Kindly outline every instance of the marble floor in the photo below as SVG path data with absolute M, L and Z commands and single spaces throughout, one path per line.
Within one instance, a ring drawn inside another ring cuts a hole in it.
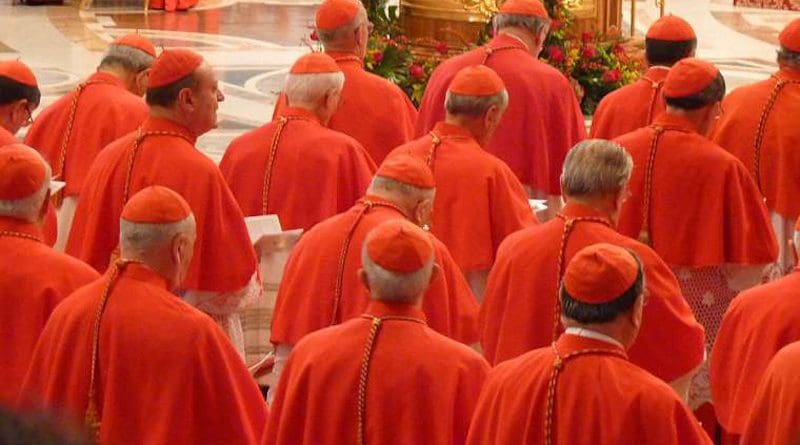
M 158 47 L 188 47 L 200 52 L 218 71 L 226 98 L 221 107 L 219 128 L 202 137 L 198 144 L 212 159 L 219 160 L 229 140 L 242 132 L 259 125 L 270 118 L 277 93 L 290 63 L 309 49 L 304 37 L 309 33 L 317 0 L 202 0 L 197 8 L 187 12 L 175 13 L 151 12 L 145 16 L 138 2 L 127 0 L 118 7 L 81 10 L 72 6 L 12 6 L 11 0 L 0 0 L 0 59 L 20 58 L 33 67 L 43 87 L 45 106 L 73 87 L 96 67 L 105 45 L 119 35 L 137 30 L 153 40 Z M 775 69 L 774 57 L 778 31 L 800 13 L 732 7 L 731 0 L 666 0 L 666 11 L 687 18 L 697 30 L 699 43 L 698 55 L 720 65 L 730 86 L 737 86 L 763 78 Z M 637 33 L 642 35 L 659 13 L 654 1 L 639 0 L 637 4 L 636 25 Z M 630 24 L 627 13 L 623 19 Z

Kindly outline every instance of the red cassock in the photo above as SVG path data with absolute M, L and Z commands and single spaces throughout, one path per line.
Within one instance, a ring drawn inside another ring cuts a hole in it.
M 487 45 L 445 61 L 434 72 L 426 88 L 417 122 L 417 135 L 421 136 L 433 129 L 436 124 L 444 119 L 445 113 L 444 105 L 447 88 L 458 71 L 468 66 L 483 64 L 495 70 L 505 83 L 509 96 L 509 106 L 491 141 L 486 148 L 491 153 L 506 162 L 522 183 L 531 187 L 536 191 L 549 195 L 561 195 L 559 179 L 566 154 L 573 145 L 585 138 L 585 125 L 583 116 L 573 90 L 566 78 L 557 70 L 531 56 L 522 42 L 506 34 L 500 34 Z
M 245 216 L 277 214 L 284 229 L 302 228 L 306 230 L 324 219 L 349 209 L 366 191 L 376 167 L 369 155 L 355 139 L 322 126 L 310 112 L 299 108 L 286 108 L 278 119 L 234 139 L 226 151 L 220 165 L 220 169 Z
M 666 382 L 671 382 L 698 367 L 704 358 L 704 331 L 684 299 L 675 276 L 654 251 L 643 244 L 620 234 L 611 227 L 611 222 L 599 212 L 586 206 L 568 202 L 558 217 L 541 225 L 524 230 L 510 236 L 502 245 L 495 265 L 490 274 L 481 311 L 481 342 L 485 356 L 493 365 L 515 357 L 531 350 L 549 345 L 563 330 L 560 321 L 561 308 L 558 299 L 559 276 L 574 255 L 584 247 L 601 242 L 614 244 L 633 250 L 643 262 L 649 300 L 644 310 L 641 330 L 634 345 L 628 351 L 631 361 Z M 570 229 L 564 251 L 562 270 L 558 271 L 566 220 L 570 222 Z
M 654 118 L 664 113 L 666 106 L 661 90 L 664 81 L 669 71 L 669 67 L 655 66 L 648 69 L 646 73 L 636 81 L 610 93 L 601 100 L 593 116 L 590 137 L 610 140 L 651 124 Z
M 530 206 L 524 189 L 507 165 L 501 160 L 487 152 L 473 139 L 468 131 L 458 126 L 440 122 L 431 133 L 396 149 L 389 155 L 409 154 L 427 162 L 433 172 L 437 186 L 433 212 L 432 233 L 446 245 L 463 272 L 487 270 L 492 266 L 497 249 L 505 237 L 516 231 L 537 223 Z
M 6 217 L 0 217 L 0 271 L 0 308 L 0 358 L 0 405 L 12 405 L 18 397 L 18 391 L 28 368 L 33 350 L 49 316 L 57 304 L 76 289 L 98 278 L 98 274 L 89 266 L 65 254 L 56 252 L 42 242 L 42 231 L 32 224 Z
M 154 9 L 162 9 L 169 12 L 176 11 L 184 11 L 189 9 L 197 5 L 198 0 L 149 0 L 149 8 Z
M 57 214 L 53 205 L 49 202 L 43 225 L 43 241 L 49 246 L 53 246 L 57 240 L 58 230 Z M 19 143 L 16 137 L 3 127 L 0 125 L 0 148 L 6 145 L 17 144 Z
M 723 320 L 711 357 L 711 378 L 713 399 L 718 418 L 727 433 L 741 435 L 744 431 L 753 406 L 755 391 L 770 361 L 777 351 L 792 342 L 800 340 L 800 270 L 796 269 L 792 273 L 777 281 L 744 291 L 732 302 Z
M 752 179 L 742 163 L 700 134 L 691 122 L 679 116 L 664 114 L 656 119 L 652 125 L 617 138 L 616 142 L 628 150 L 633 157 L 634 167 L 629 186 L 632 194 L 624 203 L 620 216 L 618 229 L 622 233 L 634 238 L 639 237 L 643 227 L 643 221 L 647 221 L 653 248 L 669 266 L 698 267 L 728 264 L 755 265 L 771 263 L 777 255 L 777 246 L 764 204 Z M 646 173 L 651 152 L 654 152 L 651 179 Z M 655 150 L 651 149 L 655 131 L 661 132 Z M 649 208 L 645 209 L 645 198 L 649 186 Z
M 122 80 L 111 74 L 97 71 L 75 90 L 62 97 L 57 101 L 43 110 L 30 128 L 25 138 L 25 144 L 39 150 L 52 167 L 54 179 L 67 182 L 64 191 L 65 196 L 79 195 L 91 165 L 102 149 L 115 140 L 133 131 L 147 118 L 148 110 L 143 99 L 126 90 Z
M 272 412 L 263 441 L 263 445 L 344 444 L 408 444 L 459 445 L 464 444 L 472 413 L 489 366 L 475 351 L 435 332 L 426 326 L 423 312 L 409 305 L 372 301 L 363 316 L 306 336 L 297 346 L 287 362 L 271 408 Z M 359 432 L 363 432 L 363 442 L 358 440 Z
M 381 77 L 365 71 L 362 60 L 353 54 L 333 52 L 325 52 L 334 59 L 344 75 L 345 80 L 338 108 L 328 124 L 330 129 L 349 135 L 361 143 L 378 166 L 392 149 L 413 139 L 414 135 L 414 124 L 417 118 L 417 111 L 405 93 L 396 85 Z M 286 98 L 282 95 L 277 102 L 274 117 L 280 116 L 287 106 Z
M 369 301 L 368 291 L 358 280 L 357 271 L 361 266 L 361 254 L 363 241 L 371 229 L 386 221 L 406 217 L 400 208 L 379 198 L 368 195 L 346 212 L 323 221 L 303 236 L 292 252 L 279 287 L 272 323 L 271 343 L 294 345 L 304 336 L 312 332 L 362 315 Z M 477 303 L 462 273 L 442 243 L 434 238 L 436 262 L 442 269 L 425 294 L 422 305 L 429 326 L 438 332 L 463 343 L 471 344 L 478 340 L 477 318 L 478 310 Z
M 163 279 L 141 264 L 127 264 L 114 283 L 101 318 L 96 375 L 98 379 L 95 397 L 100 423 L 99 443 L 114 445 L 167 444 L 256 444 L 266 421 L 266 407 L 257 386 L 226 336 L 211 319 L 169 292 Z M 59 412 L 65 421 L 82 426 L 89 401 L 95 326 L 102 297 L 116 266 L 114 264 L 105 276 L 78 291 L 56 308 L 38 343 L 22 391 L 22 405 L 40 405 Z
M 755 398 L 741 445 L 797 445 L 800 441 L 800 374 L 797 370 L 800 366 L 800 343 L 796 342 L 781 349 L 770 362 L 756 391 Z
M 603 341 L 563 334 L 554 345 L 535 350 L 499 365 L 490 372 L 480 396 L 470 429 L 467 443 L 471 445 L 542 444 L 567 445 L 627 444 L 672 445 L 712 444 L 673 389 L 629 361 L 621 347 Z M 546 412 L 551 410 L 552 428 L 545 428 Z M 556 379 L 554 394 L 549 395 L 548 387 L 555 373 Z M 553 371 L 557 352 L 563 364 L 558 371 Z M 548 434 L 551 441 L 545 441 Z
M 197 235 L 193 260 L 187 277 L 183 284 L 183 289 L 216 292 L 232 292 L 245 288 L 256 269 L 256 259 L 241 212 L 222 175 L 212 161 L 194 147 L 195 138 L 187 129 L 167 120 L 149 117 L 140 129 L 114 142 L 103 150 L 89 172 L 78 206 L 67 246 L 67 253 L 85 261 L 99 271 L 105 270 L 118 243 L 120 214 L 127 199 L 138 191 L 150 185 L 161 185 L 176 191 L 189 203 L 197 222 Z
M 757 184 L 766 198 L 767 207 L 793 222 L 800 214 L 800 203 L 797 198 L 800 191 L 800 179 L 797 174 L 797 169 L 800 164 L 800 154 L 796 149 L 800 143 L 800 129 L 795 118 L 800 114 L 800 72 L 783 69 L 767 80 L 735 89 L 723 102 L 724 113 L 718 122 L 712 136 L 714 141 L 741 160 L 755 178 Z

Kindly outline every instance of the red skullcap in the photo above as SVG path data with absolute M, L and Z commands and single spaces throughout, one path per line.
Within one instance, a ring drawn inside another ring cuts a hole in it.
M 664 82 L 663 91 L 664 96 L 670 98 L 680 98 L 692 96 L 701 92 L 711 85 L 714 80 L 718 77 L 719 71 L 713 64 L 696 58 L 686 58 L 676 63 L 670 70 Z
M 357 0 L 325 0 L 319 7 L 316 13 L 316 27 L 321 30 L 334 30 L 350 23 L 357 17 L 361 7 L 361 3 Z
M 450 93 L 467 96 L 493 96 L 500 93 L 505 90 L 505 86 L 501 78 L 490 68 L 484 65 L 476 65 L 464 68 L 459 71 L 450 83 L 448 90 Z
M 46 167 L 40 156 L 31 148 L 22 144 L 11 144 L 0 149 L 0 200 L 17 200 L 27 198 L 41 189 L 46 176 Z
M 161 186 L 151 186 L 141 190 L 132 196 L 123 209 L 121 218 L 132 223 L 147 224 L 165 224 L 179 222 L 193 214 L 187 202 L 179 194 L 168 188 Z
M 779 40 L 782 47 L 790 51 L 796 52 L 800 52 L 800 17 L 790 22 L 779 35 Z
M 369 232 L 365 241 L 368 256 L 374 263 L 389 271 L 406 274 L 416 272 L 429 263 L 433 256 L 433 244 L 428 233 L 404 219 L 396 219 L 382 223 Z
M 112 45 L 125 46 L 139 50 L 146 53 L 155 58 L 156 56 L 156 50 L 153 44 L 146 38 L 138 34 L 129 34 L 116 38 L 112 43 Z
M 11 60 L 0 62 L 0 76 L 6 77 L 14 81 L 27 86 L 38 88 L 37 80 L 30 68 L 19 60 Z
M 183 49 L 174 49 L 170 50 L 164 50 L 159 57 L 157 57 L 150 71 L 148 88 L 156 88 L 169 85 L 191 74 L 203 63 L 204 59 L 198 54 L 192 51 Z
M 290 74 L 313 74 L 336 73 L 341 72 L 341 70 L 332 57 L 324 53 L 318 52 L 312 52 L 312 53 L 301 56 L 291 67 Z
M 499 12 L 503 14 L 511 14 L 520 15 L 528 17 L 548 19 L 550 18 L 546 8 L 540 0 L 506 0 L 500 8 Z
M 432 172 L 425 162 L 417 158 L 407 154 L 394 155 L 385 159 L 376 172 L 376 176 L 392 179 L 399 182 L 421 188 L 428 189 L 435 188 L 435 180 Z
M 620 297 L 634 285 L 639 272 L 639 266 L 632 253 L 621 247 L 605 243 L 591 245 L 581 250 L 574 256 L 567 266 L 564 276 L 564 286 L 567 293 L 575 300 L 589 304 L 601 304 L 610 302 Z
M 672 15 L 667 15 L 654 22 L 647 31 L 646 38 L 651 39 L 665 41 L 676 42 L 696 40 L 696 35 L 692 27 L 687 21 L 680 17 Z

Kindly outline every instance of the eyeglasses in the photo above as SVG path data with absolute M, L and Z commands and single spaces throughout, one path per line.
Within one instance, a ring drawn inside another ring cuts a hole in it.
M 34 120 L 32 116 L 32 113 L 29 107 L 26 106 L 25 108 L 27 115 L 27 117 L 23 125 L 24 126 L 26 127 L 32 125 L 32 124 Z

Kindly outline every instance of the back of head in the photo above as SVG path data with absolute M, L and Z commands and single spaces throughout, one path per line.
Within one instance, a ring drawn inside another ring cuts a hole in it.
M 433 244 L 429 235 L 418 227 L 405 220 L 395 219 L 383 223 L 371 230 L 366 237 L 362 250 L 362 266 L 372 298 L 377 300 L 410 304 L 417 303 L 427 288 L 432 276 L 435 258 Z
M 21 100 L 26 100 L 30 105 L 30 109 L 35 109 L 40 103 L 41 95 L 36 77 L 27 65 L 17 60 L 6 61 L 0 62 L 0 106 L 8 105 Z
M 725 80 L 720 71 L 711 63 L 695 58 L 687 58 L 676 63 L 670 71 L 664 83 L 663 92 L 666 104 L 671 107 L 687 111 L 700 109 L 716 103 L 722 100 L 726 92 Z
M 180 91 L 184 89 L 195 89 L 200 81 L 194 73 L 205 61 L 199 54 L 188 50 L 177 49 L 163 51 L 155 61 L 152 66 L 149 77 L 149 83 L 146 93 L 146 104 L 153 106 L 170 107 L 177 101 Z
M 493 23 L 494 29 L 500 31 L 506 28 L 520 28 L 526 30 L 534 36 L 538 36 L 545 32 L 549 29 L 550 21 L 549 15 L 543 3 L 538 0 L 506 0 L 501 7 L 498 13 L 494 16 Z
M 632 157 L 625 149 L 610 141 L 598 139 L 589 139 L 576 144 L 568 153 L 565 159 L 561 180 L 563 195 L 570 197 L 592 197 L 610 193 L 618 193 L 625 187 L 631 176 L 633 165 Z
M 316 12 L 315 21 L 318 38 L 328 51 L 350 51 L 354 45 L 353 34 L 357 28 L 367 21 L 366 11 L 359 0 L 324 0 Z
M 51 168 L 38 152 L 31 148 L 21 144 L 14 144 L 3 147 L 0 151 L 0 216 L 10 217 L 27 222 L 37 222 L 44 213 L 45 202 L 49 196 L 49 189 L 51 174 Z
M 694 56 L 697 44 L 697 39 L 694 31 L 690 24 L 678 16 L 667 15 L 654 22 L 648 30 L 645 40 L 645 55 L 649 66 L 663 66 L 670 67 L 682 59 Z
M 344 74 L 332 58 L 326 54 L 314 52 L 303 56 L 296 61 L 290 70 L 285 82 L 284 92 L 291 106 L 301 106 L 305 108 L 316 108 L 329 95 L 341 91 L 344 83 Z
M 409 207 L 425 200 L 432 201 L 435 193 L 435 182 L 433 174 L 429 167 L 422 160 L 406 154 L 402 154 L 387 157 L 381 165 L 375 175 L 367 193 L 390 199 L 402 207 Z
M 621 315 L 631 310 L 644 291 L 644 278 L 642 266 L 636 254 L 624 248 L 609 244 L 601 243 L 586 247 L 578 252 L 570 261 L 565 270 L 560 293 L 563 316 L 582 325 L 604 324 L 613 322 Z
M 791 69 L 800 70 L 800 19 L 795 19 L 784 28 L 779 37 L 780 47 L 777 58 L 778 63 L 783 67 L 787 67 Z
M 115 66 L 120 67 L 133 74 L 141 72 L 151 67 L 156 57 L 156 52 L 155 48 L 149 40 L 137 34 L 129 34 L 118 38 L 111 43 L 107 48 L 100 62 L 100 68 Z
M 470 118 L 482 117 L 493 106 L 502 110 L 506 108 L 508 101 L 508 94 L 501 78 L 492 69 L 482 65 L 465 67 L 459 71 L 450 83 L 446 94 L 445 107 L 448 114 L 455 116 L 462 116 Z

